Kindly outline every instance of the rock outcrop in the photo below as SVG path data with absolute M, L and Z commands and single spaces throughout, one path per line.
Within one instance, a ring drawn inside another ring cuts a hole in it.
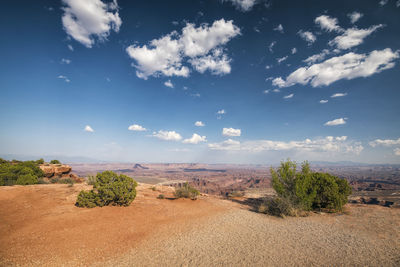
M 62 179 L 66 179 L 70 178 L 76 182 L 81 182 L 84 180 L 80 178 L 79 177 L 79 176 L 73 173 L 71 173 L 72 169 L 72 167 L 68 165 L 64 164 L 46 164 L 48 163 L 39 165 L 39 168 L 44 172 L 44 176 L 47 178 L 52 179 L 57 179 L 55 178 Z

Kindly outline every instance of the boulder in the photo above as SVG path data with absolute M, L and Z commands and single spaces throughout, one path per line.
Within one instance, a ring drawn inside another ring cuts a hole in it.
M 68 174 L 70 173 L 72 169 L 69 165 L 61 164 L 42 164 L 38 167 L 44 172 L 44 176 L 49 178 L 54 177 L 60 177 L 64 174 Z

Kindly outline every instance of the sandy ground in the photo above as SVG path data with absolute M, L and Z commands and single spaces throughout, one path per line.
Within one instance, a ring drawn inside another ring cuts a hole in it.
M 171 188 L 159 187 L 157 191 L 150 190 L 150 185 L 141 184 L 138 188 L 138 196 L 130 207 L 109 207 L 89 209 L 76 208 L 73 204 L 79 191 L 89 186 L 47 185 L 0 187 L 0 266 L 9 266 L 180 266 L 319 266 L 333 265 L 360 266 L 400 266 L 400 210 L 376 206 L 349 205 L 349 215 L 316 214 L 302 218 L 288 218 L 282 219 L 255 213 L 236 203 L 211 197 L 201 197 L 198 201 L 182 200 L 155 199 L 161 191 L 167 195 L 171 194 Z

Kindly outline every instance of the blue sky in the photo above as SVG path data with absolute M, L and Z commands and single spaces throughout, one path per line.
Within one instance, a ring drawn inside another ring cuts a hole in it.
M 289 157 L 296 160 L 331 161 L 349 160 L 370 163 L 400 163 L 399 83 L 400 79 L 400 1 L 256 1 L 252 0 L 166 1 L 135 1 L 65 0 L 61 1 L 13 1 L 6 3 L 0 11 L 1 40 L 0 83 L 1 100 L 0 111 L 0 154 L 37 156 L 47 155 L 81 157 L 113 161 L 235 163 L 275 163 Z

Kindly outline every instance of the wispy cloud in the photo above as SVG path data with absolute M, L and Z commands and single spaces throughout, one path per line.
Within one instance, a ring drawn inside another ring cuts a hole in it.
M 349 18 L 352 24 L 353 24 L 363 17 L 363 14 L 359 12 L 355 11 L 351 13 L 350 13 L 347 15 Z
M 60 64 L 70 64 L 71 62 L 71 60 L 69 59 L 62 58 L 60 62 L 62 63 Z
M 289 99 L 293 98 L 294 94 L 293 93 L 288 95 L 287 95 L 282 98 L 284 99 Z
M 328 103 L 328 100 L 320 100 L 319 103 L 323 104 Z
M 308 31 L 306 31 L 300 30 L 297 34 L 310 45 L 315 42 L 317 38 L 316 37 L 312 32 Z
M 65 82 L 69 83 L 70 81 L 67 77 L 63 75 L 60 75 L 56 78 L 64 80 Z
M 167 87 L 174 88 L 174 86 L 171 81 L 172 80 L 167 80 L 169 81 L 164 82 L 164 85 Z
M 283 24 L 280 24 L 273 29 L 275 31 L 281 32 L 279 33 L 284 33 L 284 29 L 282 25 Z
M 269 50 L 272 54 L 273 52 L 273 48 L 276 44 L 276 41 L 275 41 L 271 42 L 271 43 L 268 48 L 269 48 Z
M 384 25 L 380 24 L 380 25 L 371 26 L 370 28 L 366 29 L 348 28 L 350 29 L 345 30 L 343 34 L 336 37 L 332 40 L 329 43 L 330 46 L 335 46 L 339 49 L 343 50 L 351 48 L 359 45 L 363 43 L 365 38 L 374 32 L 378 29 L 383 27 Z
M 315 23 L 319 25 L 321 29 L 326 31 L 329 32 L 330 32 L 334 31 L 339 32 L 344 30 L 338 25 L 338 20 L 329 16 L 325 15 L 321 15 L 315 19 Z
M 347 96 L 347 93 L 336 93 L 332 95 L 331 94 L 331 98 L 334 98 Z
M 329 121 L 324 124 L 326 126 L 334 126 L 347 124 L 346 123 L 347 118 L 339 118 L 337 119 L 336 119 Z

